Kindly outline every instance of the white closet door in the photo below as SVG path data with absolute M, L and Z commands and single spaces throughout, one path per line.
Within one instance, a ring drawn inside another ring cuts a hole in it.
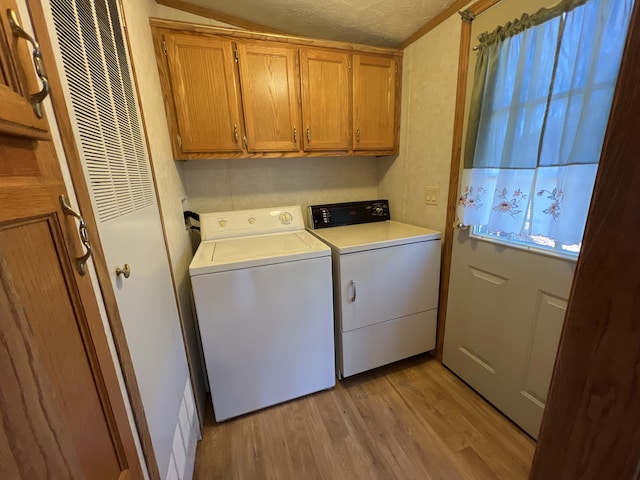
M 57 59 L 77 143 L 82 159 L 107 263 L 112 272 L 112 281 L 148 423 L 154 450 L 160 472 L 167 472 L 172 454 L 172 445 L 188 375 L 186 357 L 159 213 L 142 126 L 117 0 L 49 0 L 48 18 L 53 42 L 58 44 Z M 130 264 L 131 277 L 116 276 L 116 267 Z

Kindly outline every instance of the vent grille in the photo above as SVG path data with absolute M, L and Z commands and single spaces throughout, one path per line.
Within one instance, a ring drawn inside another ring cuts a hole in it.
M 116 0 L 51 0 L 50 4 L 63 63 L 63 69 L 72 104 L 71 113 L 77 127 L 77 139 L 87 172 L 96 210 L 101 222 L 113 220 L 153 204 L 154 195 L 147 154 L 144 142 L 130 66 Z

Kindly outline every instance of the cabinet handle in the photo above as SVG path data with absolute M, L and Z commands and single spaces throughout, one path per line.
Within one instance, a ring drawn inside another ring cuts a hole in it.
M 63 193 L 59 198 L 62 208 L 65 214 L 73 217 L 79 220 L 79 232 L 80 238 L 87 251 L 82 256 L 75 259 L 77 263 L 78 270 L 81 275 L 86 275 L 86 264 L 92 253 L 92 248 L 88 237 L 88 233 L 84 219 L 78 212 L 68 205 L 67 201 Z
M 307 127 L 307 142 L 310 143 L 311 141 L 311 136 L 310 129 L 311 128 Z
M 356 138 L 358 145 L 360 142 L 360 131 L 358 127 L 356 130 Z
M 248 141 L 246 135 L 247 134 L 243 135 L 243 142 L 245 149 L 248 148 Z
M 351 302 L 355 302 L 357 297 L 357 293 L 356 282 L 353 280 L 352 279 L 350 283 L 352 287 L 352 293 Z
M 234 137 L 236 145 L 239 145 L 239 135 L 238 131 L 237 124 L 235 124 L 233 125 L 234 129 Z
M 294 145 L 298 146 L 297 145 L 297 129 L 294 125 L 293 132 L 293 133 Z
M 27 40 L 32 46 L 32 54 L 34 66 L 37 74 L 42 84 L 42 90 L 32 95 L 30 99 L 34 113 L 39 118 L 43 118 L 42 103 L 50 92 L 50 88 L 48 78 L 46 73 L 42 54 L 39 45 L 36 40 L 23 29 L 20 25 L 15 11 L 11 9 L 7 9 L 7 13 L 8 21 L 14 36 Z

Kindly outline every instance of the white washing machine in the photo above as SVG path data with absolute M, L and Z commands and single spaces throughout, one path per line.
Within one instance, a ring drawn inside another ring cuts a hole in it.
M 311 232 L 331 247 L 333 256 L 334 312 L 336 327 L 337 368 L 339 377 L 346 377 L 434 349 L 436 344 L 436 324 L 439 288 L 441 245 L 441 233 L 431 230 L 390 220 L 388 200 L 369 201 L 310 206 L 308 210 Z
M 332 297 L 331 254 L 329 247 L 305 230 L 300 206 L 287 207 L 210 213 L 200 215 L 202 241 L 189 268 L 216 421 L 221 421 L 314 392 L 335 386 L 335 360 Z

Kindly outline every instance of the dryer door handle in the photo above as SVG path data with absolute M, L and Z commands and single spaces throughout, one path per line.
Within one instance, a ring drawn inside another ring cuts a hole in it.
M 357 297 L 357 289 L 355 280 L 351 280 L 350 285 L 351 283 L 352 289 L 352 293 L 351 302 L 355 302 Z

